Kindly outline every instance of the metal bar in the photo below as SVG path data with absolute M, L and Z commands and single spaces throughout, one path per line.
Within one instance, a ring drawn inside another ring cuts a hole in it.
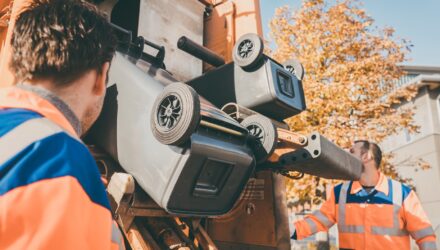
M 195 235 L 197 240 L 202 247 L 203 249 L 210 250 L 218 250 L 217 246 L 215 244 L 209 236 L 207 232 L 205 231 L 203 227 L 198 227 L 197 233 Z
M 270 157 L 269 155 L 268 161 L 274 163 L 279 161 L 281 157 L 285 154 L 291 153 L 299 149 L 306 147 L 308 140 L 306 136 L 285 129 L 279 128 L 277 128 L 278 139 L 278 143 L 277 147 Z
M 218 130 L 232 135 L 239 136 L 244 136 L 246 135 L 241 132 L 239 132 L 225 127 L 212 123 L 209 122 L 204 120 L 201 120 L 200 125 L 210 128 Z
M 287 144 L 293 148 L 299 148 L 304 147 L 307 143 L 307 137 L 298 133 L 293 132 L 288 130 L 278 128 L 277 130 L 278 134 L 278 139 L 283 142 Z
M 128 209 L 128 213 L 133 216 L 144 217 L 172 217 L 172 215 L 171 215 L 164 210 L 162 209 L 141 208 L 134 208 L 132 207 Z
M 167 218 L 145 218 L 145 221 L 151 231 L 154 238 L 159 242 L 167 249 L 179 249 L 183 247 L 187 248 L 186 247 L 186 243 L 180 239 L 180 238 L 176 233 L 173 228 L 170 224 Z
M 160 250 L 160 247 L 159 247 L 154 239 L 148 231 L 148 230 L 136 221 L 136 222 L 132 224 L 126 235 L 128 241 L 132 250 Z

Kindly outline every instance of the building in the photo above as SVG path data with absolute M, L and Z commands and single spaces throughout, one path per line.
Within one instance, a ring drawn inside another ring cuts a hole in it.
M 432 223 L 437 235 L 438 245 L 440 245 L 440 142 L 440 67 L 410 66 L 403 66 L 403 69 L 408 73 L 397 82 L 399 87 L 411 85 L 416 85 L 418 88 L 417 96 L 412 100 L 404 103 L 400 105 L 401 109 L 412 105 L 416 108 L 414 116 L 415 123 L 420 127 L 420 133 L 415 134 L 411 134 L 405 129 L 398 134 L 390 137 L 381 144 L 382 148 L 384 152 L 392 152 L 394 155 L 393 163 L 397 166 L 398 172 L 404 177 L 408 177 L 412 178 L 417 193 Z M 416 167 L 419 158 L 430 164 L 431 168 L 427 170 L 422 170 Z

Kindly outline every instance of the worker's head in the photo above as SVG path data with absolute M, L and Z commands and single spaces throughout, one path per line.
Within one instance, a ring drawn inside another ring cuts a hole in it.
M 382 157 L 382 152 L 379 146 L 375 143 L 365 140 L 359 140 L 354 142 L 354 144 L 350 150 L 350 152 L 359 158 L 360 158 L 364 166 L 368 164 L 369 165 L 374 165 L 376 169 L 379 169 L 381 163 Z
M 93 5 L 80 0 L 33 0 L 29 7 L 23 10 L 16 20 L 11 43 L 13 52 L 10 67 L 15 75 L 15 82 L 31 84 L 46 88 L 61 96 L 64 100 L 68 99 L 71 103 L 76 102 L 74 112 L 78 115 L 83 127 L 83 131 L 87 130 L 96 119 L 101 109 L 106 88 L 108 69 L 115 52 L 116 40 L 111 27 L 105 17 L 101 15 Z

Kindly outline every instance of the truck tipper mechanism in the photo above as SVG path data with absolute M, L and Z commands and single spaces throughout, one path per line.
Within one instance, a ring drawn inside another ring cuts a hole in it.
M 252 176 L 260 170 L 267 169 L 289 176 L 290 170 L 327 178 L 353 180 L 360 178 L 362 167 L 360 161 L 319 134 L 302 135 L 291 131 L 282 120 L 305 111 L 306 105 L 301 81 L 305 73 L 301 64 L 295 61 L 282 65 L 263 53 L 263 42 L 256 34 L 246 34 L 238 40 L 234 48 L 233 62 L 227 63 L 220 56 L 185 37 L 178 39 L 178 47 L 192 55 L 214 66 L 212 70 L 184 83 L 177 80 L 166 69 L 164 48 L 140 37 L 133 38 L 130 31 L 114 25 L 119 41 L 118 50 L 110 68 L 109 83 L 102 113 L 85 140 L 89 144 L 102 173 L 109 181 L 108 190 L 114 213 L 131 249 L 233 249 L 212 240 L 207 230 L 221 230 L 221 224 L 209 223 L 208 217 L 228 218 L 228 214 L 233 213 L 246 193 L 246 184 L 256 185 Z M 155 55 L 144 52 L 144 46 L 148 46 L 158 51 Z M 245 209 L 252 212 L 253 207 L 249 206 Z

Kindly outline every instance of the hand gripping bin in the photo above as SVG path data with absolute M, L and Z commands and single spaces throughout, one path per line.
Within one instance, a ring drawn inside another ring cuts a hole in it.
M 303 111 L 306 107 L 302 85 L 301 81 L 304 74 L 301 64 L 293 60 L 283 66 L 269 57 L 263 54 L 263 41 L 255 34 L 246 34 L 237 41 L 233 50 L 233 56 L 234 62 L 223 65 L 212 70 L 199 77 L 193 79 L 188 82 L 198 93 L 206 98 L 218 107 L 222 107 L 228 103 L 234 103 L 257 112 L 275 120 L 281 121 L 286 118 L 296 115 Z
M 247 144 L 248 132 L 238 123 L 198 95 L 194 90 L 182 83 L 178 83 L 164 70 L 152 66 L 144 61 L 134 62 L 122 54 L 117 53 L 113 61 L 109 74 L 109 83 L 102 113 L 87 137 L 89 142 L 102 148 L 116 160 L 126 172 L 132 175 L 143 190 L 160 206 L 170 213 L 192 215 L 220 215 L 229 211 L 239 196 L 255 166 L 255 159 Z

